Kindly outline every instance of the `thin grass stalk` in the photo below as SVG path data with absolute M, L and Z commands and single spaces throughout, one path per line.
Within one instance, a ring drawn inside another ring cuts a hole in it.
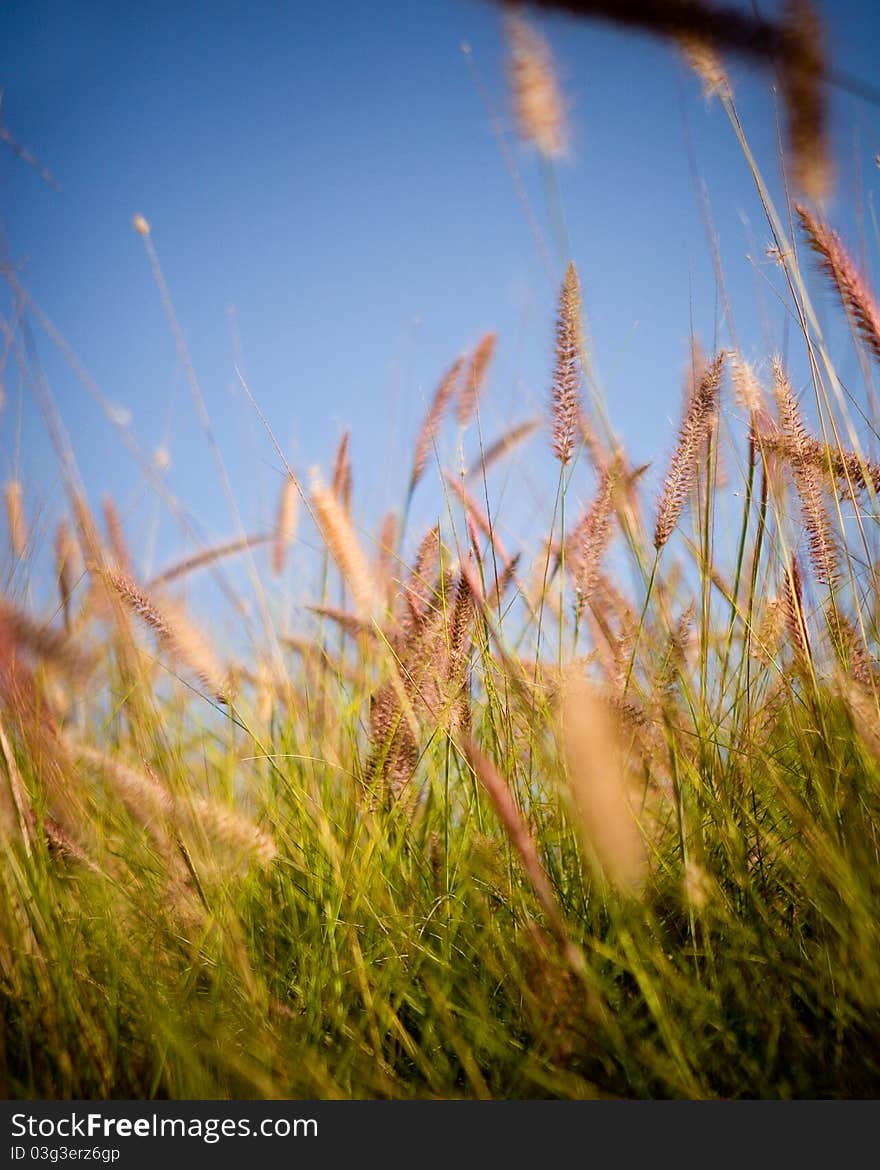
M 511 559 L 495 528 L 490 515 L 485 512 L 464 486 L 459 477 L 447 471 L 444 478 L 461 503 L 467 516 L 471 518 L 478 528 L 488 539 L 494 552 L 506 566 Z
M 208 443 L 219 479 L 231 513 L 243 537 L 245 532 L 238 505 L 220 447 L 217 441 L 200 383 L 185 340 L 152 236 L 150 225 L 142 215 L 136 214 L 133 220 L 134 228 L 142 238 L 153 275 L 179 355 L 203 433 Z M 245 560 L 265 631 L 271 631 L 273 626 L 268 609 L 262 580 L 252 557 Z M 253 399 L 244 381 L 239 378 L 252 404 Z
M 705 498 L 701 530 L 701 611 L 700 634 L 701 641 L 700 664 L 700 707 L 701 717 L 705 717 L 708 704 L 708 684 L 710 645 L 711 603 L 711 589 L 713 573 L 712 523 L 714 491 L 717 469 L 717 430 L 714 417 L 709 423 L 705 456 L 706 476 Z
M 732 596 L 720 677 L 719 694 L 724 694 L 737 618 L 739 614 L 739 594 L 745 560 L 747 541 L 751 516 L 758 451 L 757 444 L 750 438 L 748 445 L 748 465 L 742 519 L 737 547 Z M 748 638 L 748 621 L 744 633 Z
M 158 591 L 198 570 L 211 566 L 220 560 L 247 550 L 277 540 L 277 533 L 245 535 L 213 546 L 187 556 L 173 563 L 147 581 L 144 588 L 149 592 Z
M 471 479 L 485 475 L 494 464 L 508 454 L 537 430 L 541 427 L 543 419 L 539 418 L 533 418 L 512 426 L 504 432 L 486 448 L 481 450 L 479 460 L 473 463 L 465 472 L 464 479 Z
M 579 949 L 570 939 L 546 871 L 539 857 L 535 842 L 523 820 L 510 789 L 488 757 L 480 751 L 472 740 L 467 739 L 464 744 L 465 756 L 474 774 L 486 792 L 511 843 L 519 857 L 524 871 L 547 918 L 562 947 L 566 958 L 576 972 L 585 972 L 585 960 Z

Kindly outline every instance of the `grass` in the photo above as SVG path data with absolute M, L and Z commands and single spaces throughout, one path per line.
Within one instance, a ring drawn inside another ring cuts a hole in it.
M 103 537 L 80 490 L 70 452 L 56 435 L 71 511 L 57 534 L 58 618 L 43 620 L 10 597 L 0 609 L 0 1003 L 0 1090 L 6 1098 L 558 1098 L 871 1097 L 880 1091 L 880 677 L 878 669 L 877 466 L 867 455 L 879 420 L 849 408 L 811 307 L 797 253 L 743 139 L 809 363 L 811 404 L 799 403 L 781 363 L 767 359 L 764 385 L 733 348 L 694 361 L 683 419 L 660 501 L 645 500 L 639 473 L 581 403 L 586 363 L 573 264 L 561 284 L 558 379 L 546 422 L 560 466 L 559 490 L 544 550 L 504 549 L 498 534 L 489 463 L 518 457 L 515 432 L 464 482 L 439 468 L 445 523 L 427 534 L 406 531 L 411 493 L 429 478 L 446 416 L 472 422 L 496 339 L 490 334 L 440 382 L 417 445 L 402 521 L 385 523 L 370 552 L 353 516 L 344 445 L 331 486 L 305 487 L 287 462 L 276 531 L 196 554 L 151 583 L 141 583 L 111 500 Z M 250 663 L 229 660 L 166 590 L 234 555 L 249 558 L 261 613 L 295 535 L 297 508 L 326 544 L 315 638 L 301 641 L 265 621 L 265 645 Z M 849 317 L 869 384 L 879 318 L 868 283 L 818 217 L 802 209 L 798 221 Z M 6 487 L 13 565 L 30 558 L 24 495 L 16 483 Z M 574 472 L 594 477 L 594 499 L 581 519 L 566 516 L 566 490 Z M 179 342 L 183 346 L 146 220 L 137 219 Z M 741 136 L 731 91 L 715 75 L 714 90 Z M 545 90 L 520 57 L 533 108 Z M 560 142 L 556 111 L 542 111 L 544 131 Z M 718 519 L 732 503 L 741 510 L 732 527 Z

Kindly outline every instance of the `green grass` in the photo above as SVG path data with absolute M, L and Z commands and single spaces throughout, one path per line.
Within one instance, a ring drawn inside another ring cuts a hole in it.
M 366 814 L 356 789 L 333 769 L 284 762 L 258 770 L 257 801 L 280 849 L 268 871 L 219 873 L 197 838 L 187 842 L 203 891 L 169 894 L 168 866 L 116 799 L 83 781 L 92 825 L 101 835 L 98 870 L 52 856 L 37 836 L 31 857 L 11 847 L 3 871 L 3 1081 L 5 1096 L 230 1097 L 874 1096 L 880 1074 L 877 824 L 880 813 L 880 768 L 865 753 L 841 704 L 826 696 L 809 705 L 795 698 L 761 742 L 726 752 L 711 728 L 694 737 L 679 772 L 690 850 L 701 866 L 704 897 L 685 898 L 677 829 L 668 824 L 657 834 L 650 887 L 638 901 L 603 894 L 582 865 L 548 768 L 527 796 L 522 775 L 510 777 L 529 815 L 571 936 L 587 957 L 585 971 L 573 974 L 549 932 L 486 802 L 456 757 L 451 760 L 446 804 L 445 750 L 439 744 L 422 763 L 431 788 L 423 814 L 411 820 L 396 810 Z M 232 768 L 227 748 L 209 752 L 212 775 Z M 293 729 L 277 729 L 279 750 L 298 747 Z

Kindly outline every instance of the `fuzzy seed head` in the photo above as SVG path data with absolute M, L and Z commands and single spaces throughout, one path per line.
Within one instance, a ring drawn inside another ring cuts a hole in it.
M 128 575 L 132 573 L 131 562 L 123 532 L 122 523 L 117 509 L 110 495 L 104 495 L 102 502 L 110 554 L 115 567 L 120 571 Z
M 334 461 L 333 482 L 333 491 L 347 515 L 350 515 L 351 507 L 352 481 L 352 470 L 350 454 L 350 432 L 346 430 L 340 440 Z
M 423 475 L 436 439 L 437 434 L 445 413 L 457 391 L 464 360 L 463 356 L 456 360 L 439 383 L 415 443 L 409 491 L 413 491 Z
M 506 20 L 506 32 L 509 49 L 509 77 L 517 126 L 521 137 L 532 144 L 547 158 L 563 158 L 567 152 L 567 134 L 565 110 L 549 45 L 543 36 L 521 14 L 514 12 Z
M 316 477 L 312 487 L 311 496 L 312 510 L 321 535 L 342 576 L 350 588 L 358 616 L 368 619 L 374 615 L 379 605 L 380 595 L 370 564 L 360 545 L 348 516 L 335 493 L 324 487 Z
M 28 540 L 27 525 L 24 513 L 22 488 L 20 482 L 12 479 L 5 487 L 5 502 L 10 543 L 12 550 L 16 557 L 20 559 L 24 557 L 27 547 Z
M 724 354 L 723 349 L 707 368 L 699 385 L 686 403 L 678 440 L 663 487 L 655 523 L 654 546 L 658 551 L 667 543 L 679 519 L 688 495 L 696 480 L 699 458 L 711 434 L 717 415 Z
M 795 395 L 778 358 L 774 362 L 774 388 L 779 414 L 779 423 L 801 507 L 801 514 L 808 537 L 810 561 L 817 579 L 824 584 L 833 585 L 839 575 L 839 553 L 833 533 L 830 517 L 823 498 L 822 482 L 811 454 L 814 441 L 808 434 Z
M 569 263 L 559 296 L 556 330 L 556 363 L 551 391 L 553 430 L 553 451 L 563 467 L 571 460 L 582 412 L 580 366 L 580 353 L 582 341 L 581 324 L 581 297 L 580 286 L 574 263 Z
M 752 367 L 738 354 L 733 362 L 732 373 L 732 382 L 735 399 L 738 405 L 749 413 L 751 418 L 764 409 L 764 395 L 759 381 Z
M 572 575 L 577 597 L 576 608 L 579 613 L 595 588 L 599 575 L 601 563 L 612 537 L 614 476 L 610 469 L 602 474 L 594 500 L 566 541 L 566 565 Z
M 619 728 L 607 703 L 585 682 L 577 680 L 567 685 L 564 691 L 561 714 L 561 737 L 571 799 L 587 855 L 599 878 L 623 893 L 638 894 L 647 875 L 647 857 L 644 839 L 637 815 L 637 795 L 629 774 Z
M 292 542 L 296 531 L 299 498 L 298 483 L 292 476 L 288 475 L 283 483 L 279 497 L 277 518 L 273 543 L 272 558 L 273 571 L 276 576 L 281 575 L 287 550 Z
M 187 668 L 214 696 L 219 702 L 229 702 L 229 675 L 222 668 L 207 637 L 188 620 L 181 607 L 167 603 L 161 605 L 143 591 L 130 577 L 113 569 L 104 568 L 103 576 L 127 609 L 145 623 L 154 633 L 161 648 Z
M 486 375 L 496 347 L 497 337 L 494 332 L 488 332 L 482 338 L 476 347 L 464 376 L 459 392 L 457 411 L 457 420 L 460 426 L 465 427 L 475 414 Z
M 791 564 L 785 568 L 783 576 L 783 598 L 786 623 L 798 660 L 803 664 L 813 661 L 804 607 L 802 582 L 799 564 L 796 557 L 792 557 Z
M 818 220 L 803 206 L 798 205 L 796 210 L 811 247 L 818 256 L 821 269 L 833 284 L 845 309 L 858 333 L 874 358 L 880 362 L 880 309 L 865 277 L 861 274 L 845 248 L 838 234 L 825 224 Z

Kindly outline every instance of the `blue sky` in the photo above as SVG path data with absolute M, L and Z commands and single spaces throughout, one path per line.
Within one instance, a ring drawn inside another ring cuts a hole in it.
M 770 238 L 745 162 L 721 109 L 664 44 L 560 16 L 535 19 L 553 47 L 569 109 L 573 157 L 555 167 L 568 239 L 559 245 L 539 160 L 515 135 L 507 85 L 500 8 L 483 0 L 354 4 L 13 2 L 0 14 L 1 123 L 59 179 L 55 191 L 0 142 L 0 212 L 7 264 L 78 355 L 107 398 L 131 416 L 132 433 L 147 454 L 162 444 L 171 454 L 168 484 L 196 516 L 205 539 L 219 539 L 235 529 L 204 439 L 143 245 L 130 224 L 135 211 L 146 215 L 245 524 L 255 530 L 271 524 L 282 465 L 234 377 L 237 352 L 251 389 L 297 471 L 329 467 L 341 432 L 351 427 L 358 523 L 371 532 L 405 493 L 413 437 L 438 379 L 454 358 L 492 328 L 500 338 L 480 414 L 487 442 L 511 421 L 547 411 L 557 285 L 569 257 L 579 268 L 595 355 L 614 424 L 636 462 L 649 462 L 657 481 L 675 435 L 691 329 L 708 349 L 727 342 L 698 192 L 705 185 L 739 341 L 755 359 L 786 345 L 785 308 L 777 299 L 778 275 L 765 253 Z M 37 322 L 31 320 L 36 347 L 92 497 L 114 494 L 145 572 L 188 547 L 110 426 Z M 880 110 L 838 88 L 830 89 L 838 188 L 826 211 L 875 275 Z M 64 506 L 60 483 L 39 411 L 12 357 L 6 367 L 0 450 L 3 477 L 20 474 L 29 512 L 49 531 Z M 868 83 L 875 77 L 880 17 L 876 4 L 843 0 L 822 5 L 836 67 Z M 770 74 L 730 63 L 738 107 L 754 154 L 776 196 L 781 193 Z M 555 472 L 546 432 L 534 437 L 499 490 L 517 497 L 513 529 L 530 510 L 549 521 Z M 544 268 L 462 42 L 466 42 L 554 262 L 552 281 Z M 810 280 L 845 380 L 859 369 L 836 309 L 814 274 Z M 435 483 L 422 484 L 413 505 L 414 536 L 443 506 Z M 442 455 L 454 467 L 457 439 L 452 427 L 441 439 Z M 585 471 L 572 490 L 585 500 L 593 486 Z

